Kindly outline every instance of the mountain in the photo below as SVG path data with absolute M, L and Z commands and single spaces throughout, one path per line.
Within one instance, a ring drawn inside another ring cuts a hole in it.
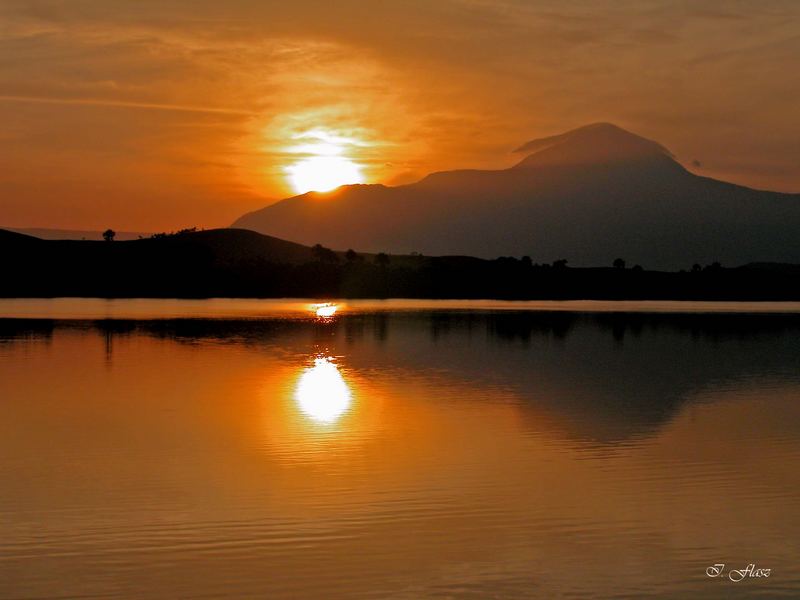
M 677 269 L 718 261 L 730 266 L 752 262 L 800 262 L 800 195 L 761 191 L 692 174 L 678 163 L 664 146 L 607 123 L 596 123 L 558 135 L 531 141 L 517 149 L 525 157 L 516 165 L 506 170 L 462 170 L 434 173 L 416 183 L 395 187 L 379 185 L 350 185 L 328 193 L 312 192 L 286 199 L 241 217 L 232 225 L 307 244 L 318 243 L 340 249 L 351 247 L 373 252 L 418 252 L 431 255 L 459 254 L 486 257 L 530 255 L 535 262 L 566 258 L 573 265 L 609 265 L 617 256 L 648 268 Z

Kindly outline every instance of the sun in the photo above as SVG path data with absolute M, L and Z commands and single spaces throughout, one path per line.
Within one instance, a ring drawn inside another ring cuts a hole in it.
M 301 194 L 311 191 L 326 192 L 343 185 L 360 183 L 364 182 L 362 167 L 345 155 L 346 148 L 355 145 L 353 141 L 346 138 L 334 136 L 324 131 L 314 130 L 295 137 L 306 142 L 292 148 L 291 151 L 305 157 L 286 168 L 290 182 L 296 193 Z
M 303 160 L 287 168 L 293 188 L 299 194 L 311 191 L 326 192 L 334 189 L 342 185 L 357 183 L 363 183 L 363 178 L 360 167 L 355 163 L 343 157 L 335 156 L 315 156 Z

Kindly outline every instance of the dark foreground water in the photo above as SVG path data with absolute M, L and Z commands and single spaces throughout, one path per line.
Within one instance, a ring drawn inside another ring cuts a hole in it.
M 244 599 L 433 598 L 683 598 L 800 597 L 800 313 L 797 305 L 655 305 L 651 303 L 367 303 L 342 306 L 330 317 L 316 317 L 306 302 L 57 300 L 1 302 L 0 318 L 0 598 L 240 598 Z M 750 576 L 769 568 L 769 577 Z

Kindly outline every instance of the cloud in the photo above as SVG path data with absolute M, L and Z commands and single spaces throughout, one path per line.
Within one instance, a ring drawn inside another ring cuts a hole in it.
M 191 106 L 138 102 L 132 102 L 120 100 L 107 100 L 87 98 L 54 98 L 26 96 L 0 95 L 0 102 L 18 102 L 52 104 L 109 107 L 135 109 L 201 113 L 218 114 L 229 114 L 251 116 L 255 114 L 254 112 L 216 107 Z

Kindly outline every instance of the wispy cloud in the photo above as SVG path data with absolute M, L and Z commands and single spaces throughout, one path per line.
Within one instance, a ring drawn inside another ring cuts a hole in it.
M 15 102 L 49 104 L 106 107 L 181 112 L 217 114 L 229 114 L 247 116 L 255 116 L 257 112 L 219 107 L 197 106 L 161 103 L 153 103 L 129 101 L 86 98 L 63 98 L 14 95 L 0 95 L 0 102 Z

